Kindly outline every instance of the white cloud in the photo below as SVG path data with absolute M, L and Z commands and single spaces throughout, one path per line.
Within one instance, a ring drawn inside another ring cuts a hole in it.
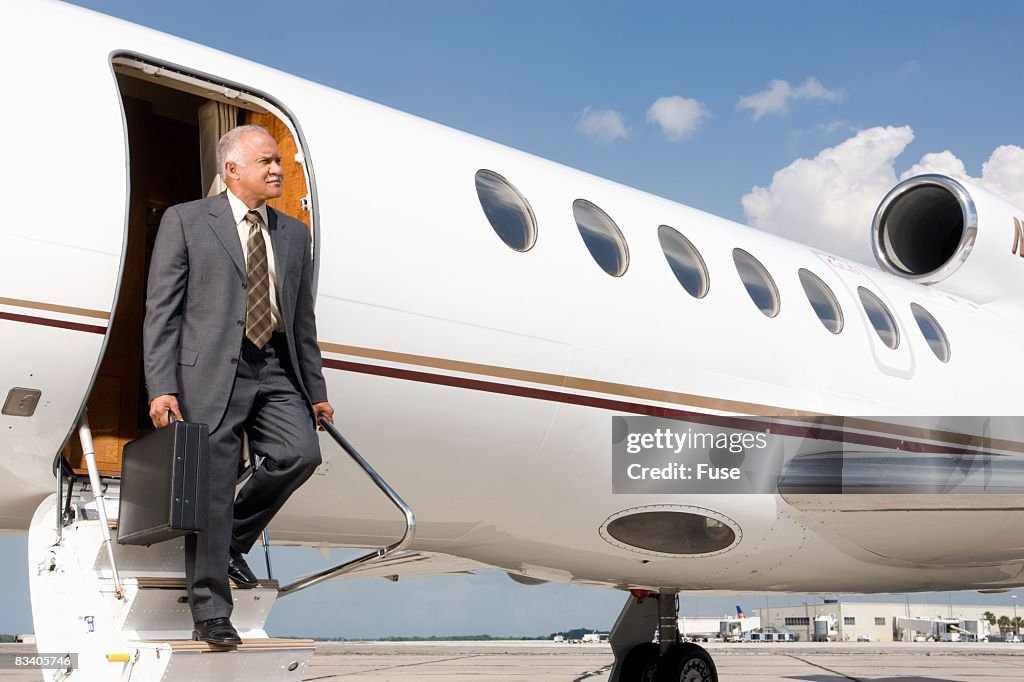
M 962 161 L 948 150 L 942 152 L 925 154 L 920 161 L 899 176 L 901 181 L 910 177 L 927 173 L 938 173 L 957 178 L 967 178 L 966 169 Z
M 618 139 L 628 137 L 629 131 L 625 124 L 624 118 L 621 113 L 610 109 L 596 109 L 588 106 L 581 112 L 577 125 L 577 130 L 597 142 L 604 144 L 610 143 Z
M 679 96 L 670 96 L 657 99 L 647 111 L 647 121 L 651 123 L 657 123 L 661 128 L 663 134 L 669 141 L 677 141 L 694 134 L 703 120 L 711 114 L 704 104 L 700 101 Z
M 900 180 L 924 173 L 940 173 L 975 184 L 1003 198 L 1019 207 L 1024 207 L 1024 148 L 1013 145 L 1003 145 L 994 150 L 982 167 L 982 174 L 980 178 L 971 177 L 967 172 L 962 161 L 949 151 L 924 155 L 920 161 L 901 175 Z
M 752 109 L 755 122 L 768 114 L 786 113 L 789 109 L 790 103 L 795 100 L 814 100 L 837 101 L 841 98 L 841 92 L 834 90 L 829 90 L 817 78 L 809 77 L 800 85 L 795 87 L 785 80 L 772 80 L 767 89 L 752 95 L 741 96 L 737 105 L 737 109 Z
M 981 183 L 984 187 L 1019 207 L 1024 207 L 1024 148 L 1014 145 L 1004 145 L 997 148 L 983 165 Z
M 866 263 L 874 263 L 870 248 L 869 229 L 874 209 L 885 194 L 897 183 L 894 161 L 914 137 L 911 127 L 890 127 L 865 130 L 834 147 L 826 148 L 813 159 L 799 159 L 775 173 L 768 188 L 756 187 L 741 199 L 749 224 L 761 229 Z
M 874 212 L 882 198 L 899 180 L 925 172 L 939 172 L 977 184 L 1019 205 L 1024 206 L 1024 148 L 1008 145 L 997 148 L 983 166 L 981 179 L 968 177 L 963 162 L 949 151 L 925 154 L 918 163 L 897 178 L 895 161 L 913 139 L 915 135 L 909 126 L 899 127 L 879 127 L 863 130 L 836 146 L 824 149 L 814 159 L 799 159 L 775 173 L 769 187 L 755 187 L 741 200 L 749 225 L 864 263 L 874 264 L 870 243 L 870 226 Z

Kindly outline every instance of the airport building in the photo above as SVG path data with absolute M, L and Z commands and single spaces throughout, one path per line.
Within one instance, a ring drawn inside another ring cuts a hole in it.
M 685 638 L 698 640 L 709 639 L 725 639 L 742 637 L 747 633 L 760 629 L 761 624 L 759 618 L 755 617 L 750 618 L 734 616 L 708 617 L 689 617 L 685 616 L 678 619 L 679 634 Z
M 757 609 L 764 632 L 792 633 L 797 641 L 872 641 L 876 642 L 937 640 L 942 641 L 971 641 L 984 640 L 1000 635 L 1010 638 L 1014 632 L 1000 633 L 998 628 L 990 625 L 983 614 L 988 611 L 998 615 L 1013 615 L 1006 607 L 978 605 L 955 605 L 943 604 L 846 602 L 827 599 L 822 603 L 803 603 L 793 606 L 773 606 Z

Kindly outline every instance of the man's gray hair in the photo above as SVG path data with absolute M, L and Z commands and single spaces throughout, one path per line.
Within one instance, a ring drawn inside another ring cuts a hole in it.
M 234 128 L 223 135 L 220 139 L 217 146 L 217 156 L 218 172 L 223 180 L 227 180 L 224 176 L 224 166 L 228 161 L 242 165 L 245 160 L 242 153 L 241 138 L 245 133 L 260 132 L 269 135 L 269 131 L 261 125 L 242 125 Z

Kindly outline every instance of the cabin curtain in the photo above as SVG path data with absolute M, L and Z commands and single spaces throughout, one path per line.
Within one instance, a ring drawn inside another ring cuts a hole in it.
M 216 156 L 217 144 L 222 136 L 237 125 L 239 108 L 229 104 L 213 101 L 209 101 L 198 109 L 199 119 L 201 172 L 203 188 L 206 196 L 213 196 L 225 190 L 226 186 L 220 176 Z

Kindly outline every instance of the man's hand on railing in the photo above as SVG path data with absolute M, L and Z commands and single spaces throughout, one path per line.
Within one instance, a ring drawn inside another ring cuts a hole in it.
M 314 412 L 315 421 L 321 431 L 325 430 L 320 424 L 322 420 L 327 420 L 333 424 L 333 420 L 334 410 L 330 403 L 325 401 L 325 402 L 316 403 L 312 405 Z
M 406 528 L 400 540 L 383 548 L 312 575 L 298 579 L 278 589 L 278 597 L 286 596 L 351 571 L 362 565 L 382 560 L 409 547 L 415 537 L 416 520 L 412 509 L 370 465 L 333 425 L 333 409 L 327 401 L 312 405 L 320 430 L 327 432 L 334 441 L 340 446 L 387 497 L 390 501 L 404 515 Z

